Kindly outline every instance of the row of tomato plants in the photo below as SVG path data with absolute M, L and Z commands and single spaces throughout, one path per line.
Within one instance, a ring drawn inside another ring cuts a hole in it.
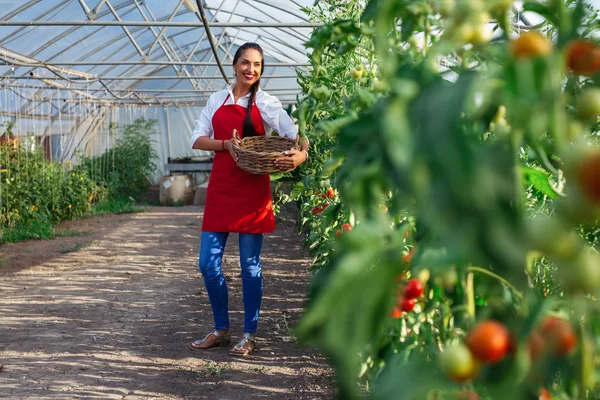
M 315 22 L 325 22 L 306 45 L 312 50 L 312 73 L 298 77 L 306 94 L 296 112 L 301 132 L 311 138 L 312 160 L 300 174 L 288 197 L 299 202 L 315 271 L 309 306 L 296 331 L 303 340 L 315 343 L 330 356 L 337 373 L 341 398 L 357 397 L 356 377 L 362 377 L 363 389 L 375 398 L 596 398 L 598 370 L 595 349 L 600 342 L 600 321 L 595 296 L 600 286 L 600 258 L 595 250 L 600 212 L 600 152 L 597 139 L 600 92 L 597 79 L 600 68 L 600 47 L 594 41 L 596 10 L 579 1 L 527 2 L 523 6 L 546 19 L 535 31 L 514 32 L 511 25 L 511 1 L 374 1 L 320 2 L 307 12 Z
M 155 168 L 153 161 L 157 156 L 152 147 L 151 136 L 154 132 L 155 120 L 138 119 L 131 124 L 124 125 L 114 146 L 100 155 L 92 157 L 84 156 L 80 150 L 75 166 L 70 160 L 62 162 L 49 161 L 42 149 L 34 145 L 35 137 L 13 137 L 12 129 L 14 125 L 8 125 L 0 140 L 0 242 L 26 240 L 32 238 L 48 238 L 52 236 L 52 226 L 62 221 L 80 218 L 99 212 L 130 212 L 132 208 L 132 198 L 149 186 L 149 179 Z

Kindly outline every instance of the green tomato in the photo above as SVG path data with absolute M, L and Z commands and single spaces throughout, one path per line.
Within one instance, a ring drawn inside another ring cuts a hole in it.
M 577 100 L 577 112 L 579 117 L 586 120 L 593 120 L 597 119 L 600 114 L 600 88 L 594 88 L 596 87 L 586 89 Z
M 315 75 L 318 76 L 322 76 L 327 74 L 327 69 L 323 66 L 320 65 L 315 68 Z
M 562 274 L 565 280 L 565 285 L 571 290 L 575 292 L 588 293 L 592 293 L 600 289 L 600 256 L 592 251 L 588 250 L 583 252 L 574 262 L 562 266 Z
M 448 268 L 440 272 L 438 276 L 439 282 L 445 289 L 451 289 L 455 287 L 458 282 L 459 278 L 458 274 L 456 270 L 452 268 Z
M 388 89 L 389 88 L 387 83 L 376 78 L 372 80 L 372 87 L 374 91 L 381 93 L 387 91 Z
M 311 94 L 318 100 L 323 101 L 327 101 L 329 98 L 331 93 L 329 89 L 325 86 L 320 85 L 312 89 Z
M 474 357 L 468 347 L 461 343 L 447 347 L 439 356 L 439 361 L 442 371 L 452 380 L 456 382 L 466 382 L 475 378 L 479 371 L 480 366 L 478 362 Z
M 456 4 L 455 0 L 436 0 L 434 6 L 435 11 L 441 15 L 442 17 L 446 17 L 450 16 L 452 12 L 453 12 L 456 5 Z
M 350 75 L 353 79 L 357 80 L 361 78 L 363 74 L 364 70 L 362 69 L 352 68 L 350 71 Z

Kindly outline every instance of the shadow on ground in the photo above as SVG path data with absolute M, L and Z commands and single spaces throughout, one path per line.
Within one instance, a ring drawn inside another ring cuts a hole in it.
M 7 260 L 0 272 L 0 358 L 6 367 L 0 374 L 0 398 L 80 399 L 330 399 L 334 397 L 332 373 L 325 359 L 310 349 L 296 347 L 290 329 L 302 312 L 309 276 L 307 270 L 310 261 L 302 247 L 302 240 L 290 219 L 280 222 L 276 231 L 265 239 L 263 255 L 265 281 L 263 307 L 259 329 L 259 352 L 248 358 L 232 358 L 224 348 L 208 352 L 193 352 L 186 347 L 190 341 L 205 335 L 212 328 L 212 318 L 201 278 L 196 268 L 202 207 L 187 206 L 178 208 L 150 207 L 145 213 L 104 217 L 70 223 L 69 229 L 93 229 L 89 235 L 76 238 L 29 242 L 0 246 L 0 258 Z M 232 235 L 227 245 L 224 267 L 230 289 L 230 312 L 235 341 L 241 333 L 242 320 L 241 285 L 237 255 L 237 235 Z M 73 243 L 85 243 L 74 247 Z

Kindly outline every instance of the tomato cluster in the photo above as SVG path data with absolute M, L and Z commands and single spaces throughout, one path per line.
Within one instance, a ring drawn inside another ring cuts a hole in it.
M 449 346 L 439 356 L 440 367 L 447 377 L 455 382 L 462 383 L 474 380 L 478 375 L 482 365 L 494 365 L 504 360 L 515 349 L 511 334 L 506 326 L 502 322 L 491 320 L 486 320 L 477 324 L 468 332 L 464 343 L 457 343 Z M 569 356 L 576 349 L 578 342 L 577 334 L 568 321 L 555 317 L 546 317 L 541 322 L 530 334 L 526 342 L 527 350 L 533 363 L 538 363 L 547 358 L 563 358 Z M 546 388 L 540 388 L 539 399 L 551 399 L 550 394 Z M 464 397 L 468 398 L 479 398 L 477 397 Z
M 397 297 L 395 306 L 392 311 L 392 315 L 394 318 L 398 318 L 405 312 L 412 312 L 419 298 L 424 294 L 424 285 L 422 281 L 418 279 L 410 279 L 404 287 L 401 286 Z M 402 273 L 400 280 L 404 277 Z
M 352 231 L 352 225 L 348 224 L 350 223 L 344 223 L 341 228 L 336 231 L 336 237 L 340 237 L 343 232 L 346 231 Z
M 465 382 L 474 379 L 478 374 L 482 364 L 496 364 L 503 360 L 509 352 L 511 348 L 511 340 L 510 333 L 504 324 L 500 322 L 491 320 L 486 320 L 479 323 L 470 330 L 464 343 L 457 344 L 447 348 L 440 356 L 440 365 L 445 374 L 452 380 L 458 382 Z

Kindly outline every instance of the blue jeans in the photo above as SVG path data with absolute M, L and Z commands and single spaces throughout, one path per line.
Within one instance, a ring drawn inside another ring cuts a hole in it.
M 222 258 L 229 233 L 217 232 L 202 232 L 200 248 L 199 268 L 204 280 L 212 310 L 214 319 L 215 329 L 220 330 L 229 329 L 228 301 L 228 291 L 226 281 L 222 272 Z M 256 334 L 263 289 L 262 271 L 260 257 L 264 234 L 247 234 L 239 233 L 240 260 L 242 275 L 242 284 L 244 311 L 244 332 Z

